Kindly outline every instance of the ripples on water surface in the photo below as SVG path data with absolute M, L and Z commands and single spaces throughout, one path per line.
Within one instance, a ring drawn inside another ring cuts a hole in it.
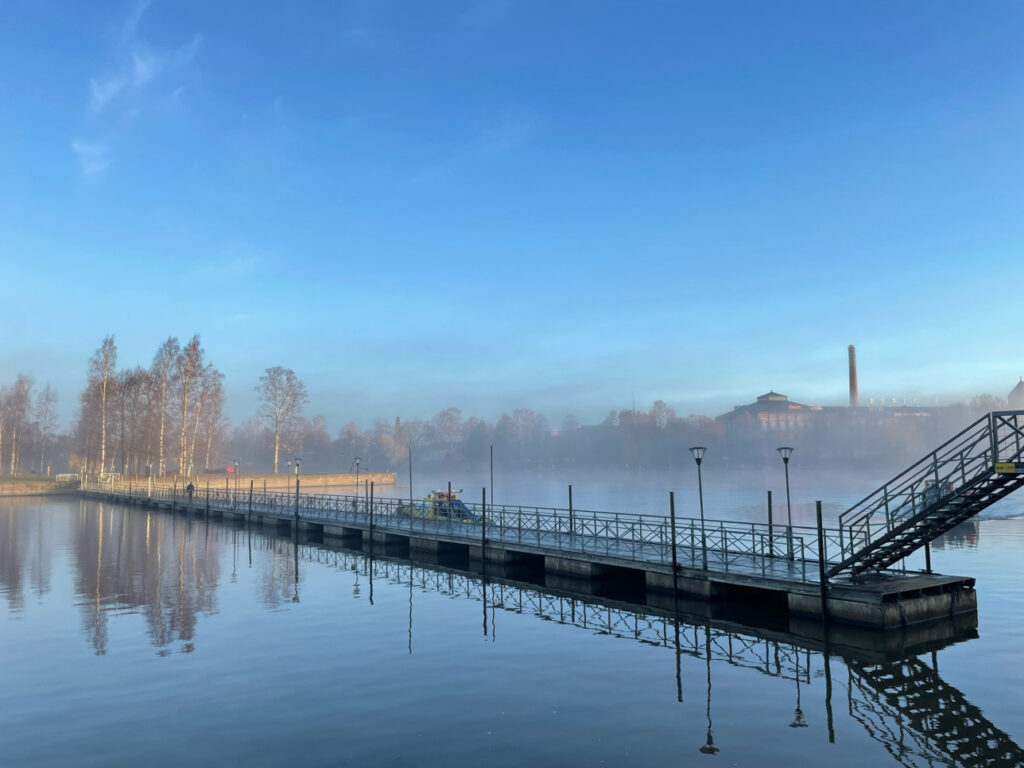
M 678 658 L 674 622 L 658 610 L 597 598 L 573 598 L 515 582 L 482 582 L 465 571 L 368 558 L 358 553 L 250 533 L 245 528 L 73 499 L 2 499 L 0 508 L 0 766 L 117 765 L 616 765 L 694 764 L 704 759 L 734 765 L 1016 765 L 1024 758 L 1024 708 L 1020 628 L 1024 618 L 1024 520 L 987 519 L 956 532 L 933 551 L 936 570 L 979 577 L 979 636 L 894 662 L 841 647 L 828 663 L 833 744 L 830 740 L 825 659 L 815 641 L 798 641 L 782 627 L 756 629 L 688 616 L 679 626 Z

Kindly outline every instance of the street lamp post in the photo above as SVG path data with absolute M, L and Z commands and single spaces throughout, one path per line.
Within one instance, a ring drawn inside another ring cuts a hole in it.
M 295 509 L 296 531 L 298 531 L 299 509 L 300 470 L 300 465 L 301 459 L 297 457 L 294 459 L 295 475 Z
M 355 484 L 355 494 L 358 499 L 359 493 L 359 476 L 361 457 L 356 456 L 353 460 L 353 465 L 354 463 L 356 471 Z M 410 458 L 411 456 L 411 446 L 410 448 Z M 411 465 L 411 457 L 410 459 L 410 467 Z
M 786 487 L 787 511 L 787 541 L 788 559 L 793 562 L 794 558 L 792 528 L 791 500 L 788 467 L 794 448 L 785 446 L 777 449 L 784 463 Z
M 239 461 L 237 460 L 233 462 L 234 476 L 234 492 L 233 507 L 237 508 L 238 485 L 239 465 Z
M 707 558 L 704 509 L 703 505 L 702 480 L 701 466 L 703 457 L 707 449 L 701 446 L 696 446 L 689 449 L 695 460 L 697 467 L 698 475 L 699 503 L 701 526 L 702 567 L 706 571 L 708 567 Z

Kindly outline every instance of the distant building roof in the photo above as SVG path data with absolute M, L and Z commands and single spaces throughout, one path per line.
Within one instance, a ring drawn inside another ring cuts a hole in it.
M 1021 378 L 1017 385 L 1012 389 L 1007 398 L 1007 401 L 1010 408 L 1019 409 L 1024 407 L 1024 378 Z
M 754 415 L 768 413 L 787 414 L 795 417 L 807 412 L 822 410 L 820 406 L 812 406 L 790 401 L 786 395 L 771 390 L 757 397 L 754 403 L 734 406 L 733 410 L 717 417 L 717 420 L 731 420 L 745 414 Z

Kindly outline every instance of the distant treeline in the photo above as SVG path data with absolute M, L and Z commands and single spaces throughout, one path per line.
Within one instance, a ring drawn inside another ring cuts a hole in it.
M 245 472 L 276 472 L 292 457 L 301 457 L 303 473 L 348 472 L 358 463 L 364 472 L 403 468 L 411 446 L 417 466 L 486 466 L 492 445 L 498 462 L 504 467 L 539 468 L 566 466 L 606 468 L 664 468 L 690 462 L 689 447 L 700 444 L 712 449 L 720 462 L 741 466 L 778 460 L 774 449 L 785 444 L 801 450 L 801 463 L 841 466 L 889 465 L 919 458 L 982 413 L 1004 407 L 1006 402 L 987 394 L 976 397 L 970 403 L 911 412 L 905 409 L 832 409 L 798 429 L 767 429 L 753 420 L 728 425 L 699 414 L 680 417 L 660 399 L 647 410 L 612 411 L 598 424 L 584 425 L 572 414 L 554 428 L 544 415 L 522 407 L 491 422 L 450 407 L 428 420 L 379 419 L 364 429 L 351 420 L 332 438 L 323 416 L 305 417 L 306 388 L 291 369 L 269 367 L 254 385 L 260 405 L 253 419 L 231 428 L 224 416 L 223 374 L 207 359 L 197 335 L 183 346 L 172 336 L 159 346 L 149 367 L 118 369 L 115 339 L 107 336 L 89 361 L 76 422 L 66 433 L 56 430 L 56 393 L 49 384 L 37 389 L 31 377 L 20 373 L 8 386 L 0 386 L 0 474 L 86 471 L 91 474 L 165 475 L 216 472 L 237 461 Z

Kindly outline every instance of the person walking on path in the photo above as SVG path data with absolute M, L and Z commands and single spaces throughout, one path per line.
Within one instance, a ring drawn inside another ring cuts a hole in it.
M 188 498 L 188 502 L 191 507 L 194 492 L 195 488 L 194 484 L 190 481 L 186 488 Z

